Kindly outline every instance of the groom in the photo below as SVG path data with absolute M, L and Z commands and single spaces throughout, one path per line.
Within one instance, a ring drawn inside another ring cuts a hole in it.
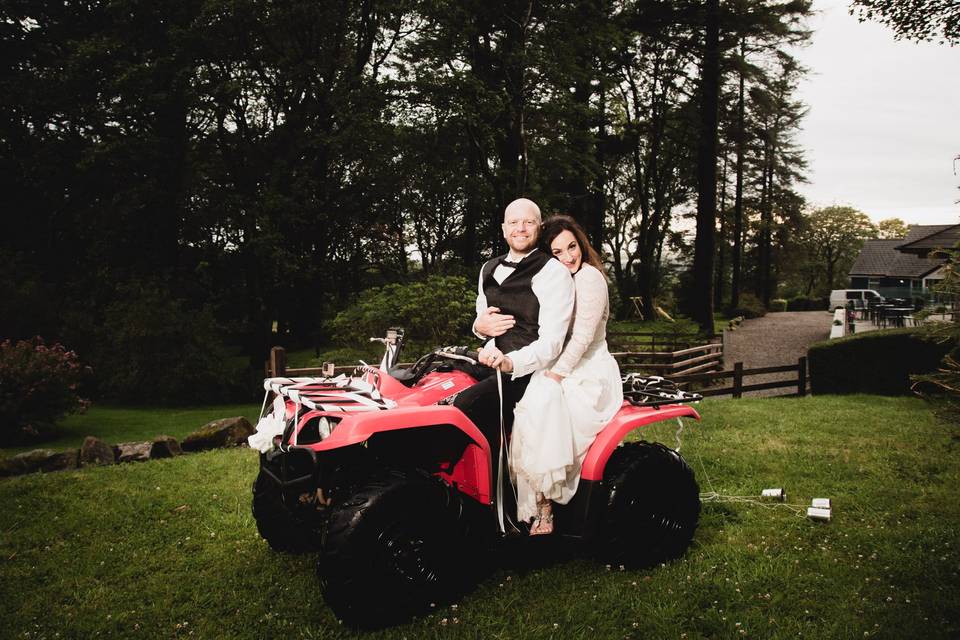
M 514 407 L 523 395 L 533 373 L 548 368 L 561 352 L 571 319 L 574 305 L 574 283 L 568 270 L 546 253 L 535 248 L 542 222 L 539 207 L 531 200 L 521 198 L 510 203 L 505 209 L 502 229 L 509 250 L 506 255 L 491 259 L 481 268 L 476 305 L 477 316 L 473 326 L 474 334 L 487 341 L 479 356 L 481 363 L 500 370 L 503 374 L 503 420 L 507 434 L 512 428 Z M 500 430 L 500 404 L 496 376 L 490 376 L 460 393 L 454 402 L 486 436 L 495 460 L 499 460 Z

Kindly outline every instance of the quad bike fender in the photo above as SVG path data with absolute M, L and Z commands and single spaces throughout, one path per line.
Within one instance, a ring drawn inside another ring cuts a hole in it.
M 311 446 L 316 452 L 363 443 L 376 433 L 440 425 L 450 425 L 462 431 L 489 454 L 489 445 L 479 429 L 457 408 L 447 405 L 419 406 L 399 407 L 386 411 L 357 412 L 346 417 L 330 436 L 321 442 Z
M 387 435 L 405 431 L 441 427 L 457 429 L 469 439 L 470 443 L 455 466 L 442 474 L 447 481 L 458 485 L 463 491 L 483 504 L 489 504 L 492 500 L 491 450 L 488 441 L 476 426 L 458 409 L 449 405 L 432 405 L 428 406 L 399 406 L 390 410 L 355 413 L 345 418 L 333 431 L 329 437 L 308 447 L 318 453 L 366 443 L 380 435 Z
M 603 479 L 605 466 L 613 452 L 629 432 L 651 423 L 685 417 L 693 418 L 699 421 L 700 417 L 696 410 L 686 405 L 666 405 L 658 407 L 637 406 L 625 403 L 611 421 L 597 436 L 590 448 L 583 462 L 581 473 L 581 480 L 599 481 Z

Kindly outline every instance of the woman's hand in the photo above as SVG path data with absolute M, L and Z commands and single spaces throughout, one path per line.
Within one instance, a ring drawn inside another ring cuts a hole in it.
M 558 374 L 548 370 L 544 372 L 545 376 L 553 380 L 559 384 L 563 381 L 564 377 Z

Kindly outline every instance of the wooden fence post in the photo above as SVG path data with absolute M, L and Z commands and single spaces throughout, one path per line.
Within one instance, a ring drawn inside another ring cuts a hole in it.
M 733 388 L 732 397 L 738 399 L 742 397 L 743 377 L 743 362 L 738 362 L 734 364 Z
M 271 349 L 269 363 L 270 377 L 281 377 L 285 375 L 286 371 L 286 363 L 285 348 L 277 346 Z
M 805 356 L 801 356 L 798 361 L 798 396 L 802 397 L 806 395 L 807 377 L 807 360 Z

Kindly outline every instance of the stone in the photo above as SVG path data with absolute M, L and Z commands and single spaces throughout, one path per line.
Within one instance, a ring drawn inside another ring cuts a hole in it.
M 218 448 L 245 445 L 248 437 L 255 432 L 253 425 L 244 417 L 232 417 L 213 421 L 189 435 L 182 441 L 181 446 L 184 451 L 199 451 Z
M 162 435 L 155 438 L 152 444 L 149 457 L 153 459 L 174 457 L 183 453 L 180 445 L 176 438 L 166 435 Z
M 41 471 L 49 472 L 77 468 L 79 457 L 78 449 L 59 452 L 47 449 L 38 449 L 19 454 L 9 459 L 0 462 L 0 475 L 17 475 Z
M 122 463 L 127 462 L 140 462 L 149 460 L 152 446 L 152 442 L 142 442 L 140 443 L 120 443 L 114 446 L 114 450 L 117 461 Z
M 87 436 L 84 441 L 80 449 L 79 460 L 80 466 L 113 465 L 116 461 L 113 448 L 105 442 L 93 436 Z
M 25 467 L 22 461 L 15 458 L 7 458 L 5 459 L 0 459 L 0 477 L 6 477 L 20 475 L 26 472 Z

